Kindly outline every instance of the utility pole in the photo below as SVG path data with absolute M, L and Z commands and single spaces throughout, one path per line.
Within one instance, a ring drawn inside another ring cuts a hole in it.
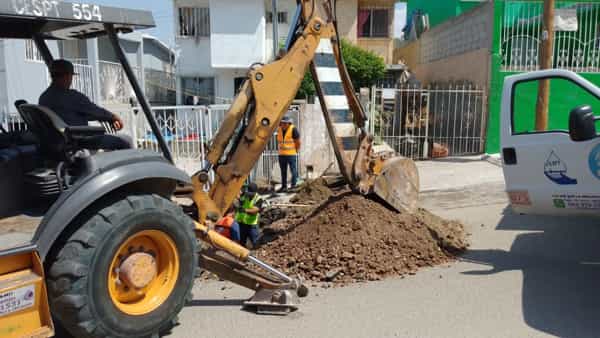
M 277 58 L 279 49 L 279 44 L 278 23 L 278 15 L 277 0 L 272 0 L 272 15 L 273 37 L 273 56 L 274 60 Z
M 554 16 L 555 0 L 544 0 L 542 38 L 540 44 L 540 69 L 550 69 L 552 66 L 553 51 L 554 31 Z M 545 131 L 548 127 L 548 117 L 550 90 L 550 79 L 539 80 L 538 89 L 538 94 L 536 106 L 536 118 L 535 123 L 536 131 Z

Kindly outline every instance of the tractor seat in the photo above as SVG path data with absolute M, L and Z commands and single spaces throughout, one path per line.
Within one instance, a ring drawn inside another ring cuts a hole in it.
M 43 106 L 23 103 L 19 104 L 15 103 L 21 116 L 29 128 L 39 139 L 40 150 L 45 154 L 57 160 L 68 160 L 71 154 L 78 150 L 83 149 L 79 143 L 89 137 L 105 135 L 105 127 L 89 126 L 70 126 L 63 121 L 57 114 L 50 109 Z M 93 151 L 98 149 L 89 149 Z

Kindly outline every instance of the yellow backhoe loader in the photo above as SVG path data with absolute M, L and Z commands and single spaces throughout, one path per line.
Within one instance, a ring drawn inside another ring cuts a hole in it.
M 399 211 L 412 211 L 416 206 L 418 187 L 417 171 L 412 160 L 373 152 L 373 138 L 366 133 L 364 112 L 357 100 L 342 59 L 336 25 L 334 0 L 299 0 L 287 43 L 279 59 L 269 64 L 253 66 L 209 148 L 205 167 L 191 178 L 174 166 L 170 151 L 132 69 L 119 43 L 117 33 L 155 26 L 150 12 L 60 1 L 21 0 L 0 2 L 0 38 L 33 39 L 42 58 L 48 66 L 54 59 L 46 40 L 86 39 L 107 35 L 163 154 L 140 150 L 101 151 L 82 147 L 82 140 L 107 132 L 103 127 L 73 127 L 64 123 L 56 113 L 45 107 L 19 101 L 16 106 L 35 142 L 10 129 L 0 140 L 0 153 L 8 164 L 0 167 L 0 175 L 14 177 L 14 190 L 0 192 L 0 202 L 8 205 L 21 192 L 37 197 L 36 208 L 46 202 L 45 214 L 30 243 L 0 252 L 0 337 L 46 337 L 54 335 L 54 322 L 75 337 L 157 337 L 172 326 L 185 303 L 191 296 L 191 288 L 199 267 L 257 292 L 244 305 L 260 313 L 285 314 L 298 308 L 298 296 L 305 296 L 309 290 L 297 279 L 288 276 L 251 255 L 249 251 L 215 232 L 210 225 L 229 208 L 296 94 L 305 73 L 310 69 L 314 79 L 340 171 L 352 189 L 361 194 L 376 194 Z M 171 200 L 177 184 L 193 185 L 194 219 Z

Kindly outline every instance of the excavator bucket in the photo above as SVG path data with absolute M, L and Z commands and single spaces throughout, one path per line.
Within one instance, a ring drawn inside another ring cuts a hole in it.
M 382 169 L 380 173 L 375 179 L 373 188 L 373 192 L 397 210 L 403 212 L 413 212 L 417 209 L 419 188 L 419 180 L 418 171 L 414 161 L 409 158 L 397 156 L 388 159 L 384 161 Z

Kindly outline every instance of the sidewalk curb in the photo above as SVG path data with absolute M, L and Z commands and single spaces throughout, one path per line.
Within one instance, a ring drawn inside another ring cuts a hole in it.
M 502 160 L 500 155 L 498 154 L 485 154 L 481 156 L 481 160 L 486 161 L 490 163 L 499 167 L 502 167 Z

